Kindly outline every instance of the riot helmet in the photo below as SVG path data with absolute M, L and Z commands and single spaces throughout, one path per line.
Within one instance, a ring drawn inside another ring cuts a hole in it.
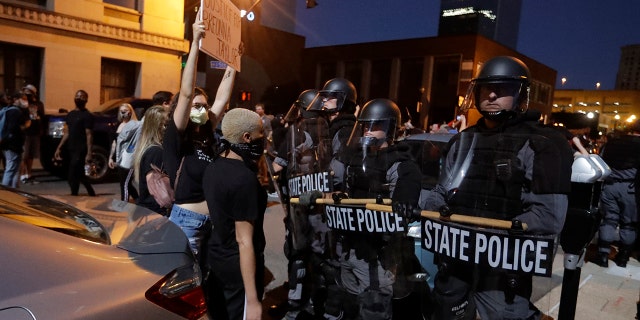
M 321 108 L 310 108 L 312 103 L 320 103 L 320 100 L 315 99 L 318 91 L 314 89 L 308 89 L 301 92 L 299 96 L 296 100 L 291 106 L 284 118 L 286 122 L 290 123 L 294 122 L 301 117 L 307 119 L 314 118 L 317 116 L 315 111 L 307 111 L 307 109 L 316 110 Z
M 329 113 L 343 112 L 350 113 L 354 113 L 357 103 L 357 92 L 353 83 L 347 79 L 341 78 L 334 78 L 326 82 L 321 90 L 317 94 L 315 98 L 316 102 L 312 103 L 307 110 L 317 110 Z
M 461 106 L 461 113 L 466 113 L 469 109 L 475 107 L 486 119 L 497 121 L 502 121 L 510 118 L 514 116 L 518 113 L 522 113 L 526 111 L 528 107 L 531 76 L 528 68 L 522 61 L 516 58 L 508 56 L 498 56 L 487 61 L 482 67 L 477 77 L 472 80 L 464 100 Z M 500 98 L 509 98 L 510 96 L 511 100 L 507 100 L 499 101 Z M 503 103 L 510 103 L 504 106 Z
M 352 146 L 359 145 L 364 148 L 369 147 L 380 147 L 386 142 L 390 144 L 395 138 L 397 129 L 401 127 L 401 113 L 396 103 L 388 99 L 373 99 L 364 105 L 358 117 L 351 134 L 348 144 Z

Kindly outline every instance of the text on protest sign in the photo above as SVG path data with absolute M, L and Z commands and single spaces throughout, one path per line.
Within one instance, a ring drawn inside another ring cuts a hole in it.
M 324 193 L 328 193 L 333 191 L 333 187 L 332 176 L 329 172 L 318 172 L 320 173 L 315 173 L 296 176 L 293 177 L 288 180 L 288 184 L 289 194 L 292 197 L 297 197 L 304 193 L 312 191 L 319 191 Z
M 213 57 L 229 65 L 235 70 L 240 72 L 240 56 L 239 51 L 241 40 L 241 19 L 239 9 L 229 0 L 201 0 L 201 8 L 202 20 L 205 25 L 205 35 L 200 42 L 200 50 Z
M 327 226 L 332 229 L 357 232 L 378 233 L 385 233 L 406 232 L 404 218 L 394 213 L 366 209 L 364 206 L 348 205 L 324 205 L 324 213 L 326 216 Z
M 458 260 L 476 265 L 502 269 L 506 271 L 527 273 L 541 276 L 550 277 L 552 271 L 554 240 L 552 236 L 523 235 L 513 235 L 503 230 L 467 227 L 454 223 L 422 218 L 422 248 L 431 252 L 444 255 Z

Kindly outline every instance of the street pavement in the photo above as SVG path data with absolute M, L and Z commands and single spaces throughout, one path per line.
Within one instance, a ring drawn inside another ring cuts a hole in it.
M 602 319 L 611 320 L 634 319 L 640 292 L 640 262 L 633 257 L 625 268 L 620 268 L 611 260 L 607 269 L 588 262 L 582 265 L 575 319 Z M 283 310 L 275 307 L 286 302 L 287 289 L 283 286 L 287 280 L 287 261 L 283 253 L 284 227 L 283 223 L 284 213 L 282 205 L 272 198 L 265 216 L 264 226 L 267 243 L 265 250 L 265 261 L 269 276 L 265 280 L 267 294 L 264 301 L 265 312 L 263 319 L 268 320 L 281 319 Z M 563 274 L 563 251 L 559 248 L 554 260 L 553 274 L 551 278 L 535 278 L 532 302 L 546 314 L 558 320 Z M 41 195 L 70 195 L 70 190 L 66 180 L 55 177 L 40 169 L 36 169 L 34 175 L 38 184 L 25 184 L 20 186 L 21 190 Z M 119 198 L 119 187 L 117 182 L 94 184 L 95 191 L 99 197 Z M 587 260 L 595 253 L 596 247 L 592 244 L 587 251 Z M 80 196 L 86 196 L 86 191 L 81 185 Z

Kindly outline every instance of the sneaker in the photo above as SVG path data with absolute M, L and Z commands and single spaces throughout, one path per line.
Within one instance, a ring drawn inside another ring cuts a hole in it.
M 273 193 L 268 193 L 268 198 L 279 198 L 278 193 L 276 192 L 271 192 Z

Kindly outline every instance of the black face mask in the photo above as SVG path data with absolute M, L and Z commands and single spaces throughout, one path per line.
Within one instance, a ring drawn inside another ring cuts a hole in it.
M 87 101 L 86 100 L 78 99 L 74 99 L 74 102 L 77 108 L 81 109 L 85 109 Z
M 265 139 L 264 138 L 255 139 L 247 143 L 235 144 L 231 144 L 231 149 L 235 152 L 239 154 L 244 159 L 256 161 L 263 155 L 264 151 L 264 143 Z

